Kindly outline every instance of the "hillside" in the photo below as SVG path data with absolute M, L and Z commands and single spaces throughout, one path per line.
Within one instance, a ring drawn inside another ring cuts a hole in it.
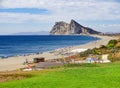
M 51 28 L 50 34 L 52 34 L 55 35 L 53 34 L 58 35 L 62 35 L 75 34 L 101 34 L 101 32 L 96 31 L 91 28 L 82 26 L 82 25 L 73 20 L 71 20 L 70 24 L 67 23 L 62 21 L 58 22 L 56 22 L 52 29 Z

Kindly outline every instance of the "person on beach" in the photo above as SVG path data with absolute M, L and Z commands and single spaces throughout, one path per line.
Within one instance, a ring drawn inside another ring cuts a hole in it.
M 28 59 L 26 59 L 25 63 L 28 64 Z

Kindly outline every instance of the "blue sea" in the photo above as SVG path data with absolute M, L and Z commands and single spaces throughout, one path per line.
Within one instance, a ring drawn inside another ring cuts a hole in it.
M 56 35 L 58 36 L 54 35 L 41 35 L 37 36 L 0 36 L 0 57 L 2 56 L 6 56 L 19 55 L 28 54 L 40 52 L 50 51 L 56 49 L 64 47 L 73 46 L 84 44 L 89 42 L 94 41 L 97 39 L 100 39 L 98 38 L 87 36 L 81 36 L 83 35 L 79 36 L 81 35 L 77 36 L 78 35 L 71 36 L 69 35 L 65 36 L 61 35 L 63 36 L 59 35 L 60 36 Z

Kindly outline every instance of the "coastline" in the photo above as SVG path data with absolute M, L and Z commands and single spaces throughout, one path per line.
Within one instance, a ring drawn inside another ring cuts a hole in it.
M 94 35 L 88 35 L 93 37 L 102 38 L 99 40 L 95 41 L 80 45 L 76 46 L 68 47 L 55 50 L 49 52 L 45 52 L 38 54 L 32 54 L 24 56 L 16 56 L 3 59 L 0 59 L 0 71 L 7 71 L 18 70 L 16 69 L 27 67 L 27 65 L 23 65 L 24 62 L 27 58 L 29 62 L 30 61 L 33 61 L 33 58 L 39 57 L 43 57 L 46 59 L 44 60 L 55 59 L 60 58 L 63 56 L 59 54 L 59 52 L 63 52 L 63 50 L 65 50 L 64 53 L 65 52 L 70 49 L 70 51 L 80 52 L 80 50 L 84 50 L 83 51 L 87 49 L 91 49 L 97 47 L 97 48 L 101 45 L 105 45 L 110 41 L 108 40 L 114 39 L 118 39 L 115 37 L 106 36 Z

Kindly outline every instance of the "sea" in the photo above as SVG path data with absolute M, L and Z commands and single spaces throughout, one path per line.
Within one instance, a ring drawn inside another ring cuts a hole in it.
M 87 43 L 93 41 L 99 40 L 99 38 L 89 36 L 79 35 L 37 35 L 35 36 L 31 35 L 27 36 L 29 35 L 24 36 L 26 35 L 18 36 L 11 35 L 7 36 L 0 36 L 0 57 L 8 56 L 6 57 L 17 55 L 31 54 L 41 52 L 51 51 L 59 48 L 62 48 L 70 46 L 75 46 Z

